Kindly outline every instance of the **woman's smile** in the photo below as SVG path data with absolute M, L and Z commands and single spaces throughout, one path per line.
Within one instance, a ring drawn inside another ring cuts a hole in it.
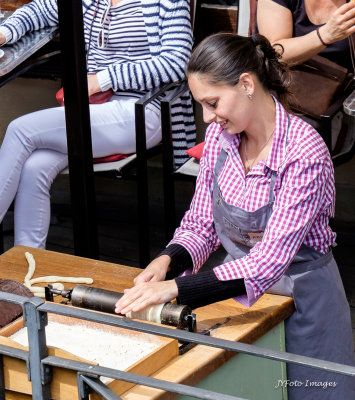
M 220 122 L 215 121 L 222 127 L 220 128 L 226 129 L 226 128 L 228 124 L 228 120 L 223 120 L 225 121 L 218 121 Z

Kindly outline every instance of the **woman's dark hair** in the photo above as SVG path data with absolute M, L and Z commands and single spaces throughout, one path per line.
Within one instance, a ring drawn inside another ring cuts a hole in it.
M 250 37 L 245 37 L 230 33 L 218 33 L 205 38 L 193 51 L 187 66 L 187 76 L 193 73 L 199 73 L 208 75 L 208 79 L 212 84 L 223 83 L 233 86 L 237 84 L 241 75 L 246 72 L 255 74 L 265 89 L 274 92 L 286 109 L 289 110 L 289 88 L 290 78 L 286 64 L 280 61 L 281 55 L 271 45 L 267 38 L 259 34 L 254 35 Z

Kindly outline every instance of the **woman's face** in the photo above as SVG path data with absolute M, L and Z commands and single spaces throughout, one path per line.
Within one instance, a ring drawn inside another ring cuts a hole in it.
M 190 89 L 195 100 L 201 104 L 203 111 L 203 118 L 205 123 L 217 122 L 228 134 L 240 133 L 245 130 L 249 123 L 252 114 L 252 103 L 248 97 L 248 88 L 240 81 L 234 86 L 226 84 L 211 84 L 208 79 L 208 76 L 196 73 L 192 73 L 188 79 Z

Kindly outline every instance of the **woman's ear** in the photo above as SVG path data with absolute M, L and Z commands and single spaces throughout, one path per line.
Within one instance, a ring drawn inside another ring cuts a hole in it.
M 255 83 L 253 77 L 250 73 L 244 73 L 240 75 L 239 82 L 245 93 L 249 97 L 253 95 L 255 90 Z

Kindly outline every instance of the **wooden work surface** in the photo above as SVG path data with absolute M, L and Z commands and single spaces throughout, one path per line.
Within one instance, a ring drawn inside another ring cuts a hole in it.
M 93 286 L 121 292 L 126 288 L 132 286 L 134 277 L 141 271 L 140 269 L 43 250 L 20 246 L 16 246 L 0 256 L 0 278 L 14 279 L 22 283 L 29 267 L 24 254 L 27 250 L 34 255 L 36 262 L 36 270 L 33 277 L 52 275 L 94 278 Z M 202 331 L 220 324 L 217 328 L 211 331 L 211 336 L 229 340 L 252 343 L 293 313 L 293 300 L 287 297 L 265 294 L 249 309 L 232 300 L 228 300 L 213 304 L 194 310 L 197 318 L 197 332 Z M 232 356 L 225 351 L 207 346 L 198 345 L 182 355 L 178 356 L 153 375 L 156 378 L 193 385 L 218 368 Z M 125 400 L 170 399 L 174 396 L 159 390 L 137 385 L 121 396 Z M 74 284 L 66 283 L 64 287 L 69 288 Z
M 0 6 L 2 10 L 9 10 L 13 11 L 25 4 L 30 2 L 32 0 L 3 0 L 0 2 Z

